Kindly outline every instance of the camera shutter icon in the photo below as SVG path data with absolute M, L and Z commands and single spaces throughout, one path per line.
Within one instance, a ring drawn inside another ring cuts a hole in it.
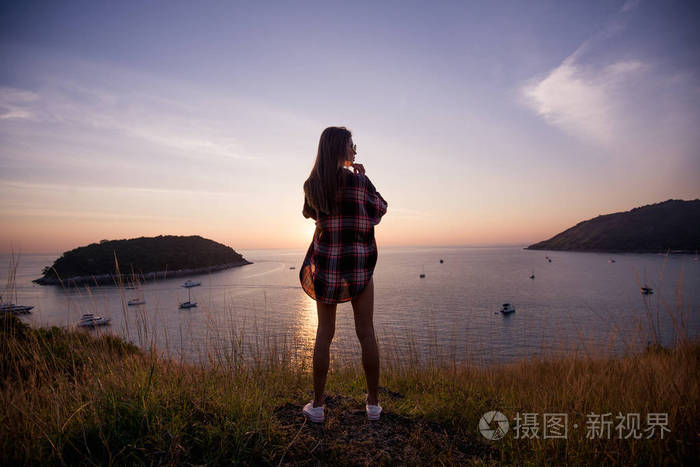
M 499 411 L 489 411 L 482 416 L 478 425 L 479 430 L 484 437 L 489 440 L 497 440 L 503 438 L 509 429 L 509 423 L 507 417 Z

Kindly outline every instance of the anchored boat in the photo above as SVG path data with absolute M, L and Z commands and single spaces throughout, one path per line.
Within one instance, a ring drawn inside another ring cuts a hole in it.
M 16 314 L 27 314 L 31 312 L 29 311 L 35 307 L 32 306 L 25 306 L 13 304 L 9 303 L 10 304 L 0 304 L 0 313 L 4 313 L 6 312 Z
M 100 316 L 96 316 L 91 313 L 83 314 L 79 323 L 78 326 L 83 327 L 89 327 L 93 328 L 97 326 L 101 326 L 110 324 L 111 318 L 104 318 Z
M 187 286 L 188 294 L 188 301 L 181 303 L 180 303 L 179 307 L 180 309 L 184 309 L 193 308 L 197 306 L 197 302 L 192 302 L 191 295 L 191 287 L 194 287 L 192 286 L 188 287 Z M 199 285 L 199 283 L 196 284 Z

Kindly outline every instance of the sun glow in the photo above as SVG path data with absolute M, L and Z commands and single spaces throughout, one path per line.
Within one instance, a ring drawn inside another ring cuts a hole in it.
M 317 311 L 317 306 L 315 301 L 305 293 L 301 291 L 298 307 L 300 311 L 297 317 L 296 324 L 296 331 L 304 343 L 309 348 L 313 348 L 313 344 L 315 340 L 316 330 L 318 322 Z
M 307 242 L 311 242 L 312 239 L 315 232 L 316 226 L 315 222 L 309 222 L 305 230 L 306 235 L 305 238 Z

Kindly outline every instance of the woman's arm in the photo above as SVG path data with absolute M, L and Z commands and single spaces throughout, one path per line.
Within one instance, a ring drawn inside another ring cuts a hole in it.
M 315 220 L 317 220 L 317 216 L 315 210 L 310 206 L 306 197 L 306 195 L 304 199 L 304 204 L 303 208 L 302 213 L 305 218 L 311 218 Z
M 376 189 L 370 180 L 366 178 L 367 183 L 366 187 L 367 195 L 367 199 L 365 206 L 367 214 L 372 224 L 375 225 L 379 223 L 383 215 L 386 213 L 388 206 L 387 202 Z

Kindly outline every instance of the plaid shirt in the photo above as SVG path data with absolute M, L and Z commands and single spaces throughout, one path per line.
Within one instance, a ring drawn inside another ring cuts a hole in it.
M 340 204 L 340 210 L 338 215 L 317 214 L 309 205 L 305 196 L 303 215 L 316 220 L 316 229 L 299 273 L 300 282 L 306 293 L 315 300 L 322 303 L 333 304 L 349 301 L 361 293 L 371 279 L 377 259 L 377 248 L 374 233 L 374 228 L 386 212 L 388 204 L 377 191 L 366 175 L 353 173 L 346 169 L 342 169 L 345 173 L 345 181 L 343 189 L 339 191 L 337 200 Z

